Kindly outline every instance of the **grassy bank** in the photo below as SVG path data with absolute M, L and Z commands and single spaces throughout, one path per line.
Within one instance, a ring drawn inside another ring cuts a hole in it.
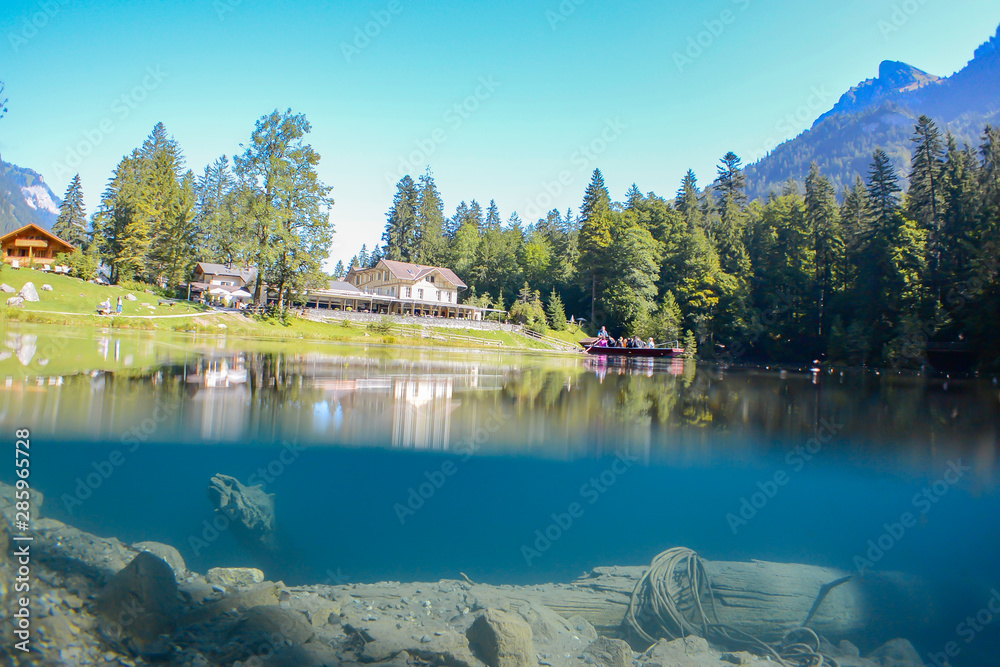
M 90 283 L 66 276 L 47 274 L 29 269 L 13 270 L 7 267 L 0 274 L 0 281 L 13 287 L 17 292 L 26 282 L 32 282 L 38 291 L 40 302 L 27 302 L 21 307 L 0 306 L 0 321 L 17 321 L 77 327 L 95 327 L 128 330 L 158 330 L 277 340 L 308 340 L 424 346 L 551 350 L 545 343 L 517 334 L 507 332 L 396 324 L 388 319 L 381 323 L 366 324 L 347 321 L 335 322 L 319 322 L 297 317 L 261 319 L 233 312 L 219 311 L 189 301 L 178 301 L 171 306 L 162 305 L 160 297 L 152 293 Z M 122 316 L 104 316 L 96 314 L 97 305 L 108 298 L 114 307 L 119 297 L 123 298 Z M 584 336 L 578 330 L 549 333 L 569 343 Z M 51 292 L 41 290 L 43 283 L 52 286 Z M 136 301 L 123 300 L 127 294 L 134 294 Z

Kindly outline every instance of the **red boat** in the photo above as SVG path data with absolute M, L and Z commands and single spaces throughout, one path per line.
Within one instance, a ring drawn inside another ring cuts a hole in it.
M 585 352 L 591 355 L 612 356 L 647 358 L 670 358 L 682 356 L 685 352 L 684 348 L 678 347 L 656 347 L 652 348 L 646 347 L 598 347 L 595 343 L 589 345 L 585 348 Z

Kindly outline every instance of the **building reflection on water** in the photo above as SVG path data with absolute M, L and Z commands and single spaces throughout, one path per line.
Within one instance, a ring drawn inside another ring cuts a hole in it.
M 857 458 L 895 459 L 905 465 L 963 455 L 976 460 L 982 470 L 997 466 L 1000 396 L 995 380 L 944 381 L 934 378 L 827 369 L 718 369 L 675 360 L 634 362 L 600 357 L 550 358 L 378 348 L 286 354 L 228 349 L 215 343 L 169 352 L 147 340 L 99 334 L 66 352 L 54 352 L 52 343 L 33 334 L 6 333 L 0 353 L 0 417 L 6 424 L 30 425 L 37 436 L 115 442 L 130 436 L 144 441 L 185 444 L 218 443 L 270 446 L 287 440 L 314 446 L 367 446 L 454 452 L 492 416 L 499 426 L 477 450 L 482 453 L 532 455 L 567 459 L 607 455 L 623 448 L 645 460 L 664 458 L 691 464 L 719 459 L 752 460 L 767 448 L 780 455 L 789 444 L 812 438 L 822 419 L 845 424 L 833 448 L 852 450 Z M 89 360 L 112 370 L 66 373 L 66 357 Z M 145 360 L 143 369 L 130 365 L 132 356 Z

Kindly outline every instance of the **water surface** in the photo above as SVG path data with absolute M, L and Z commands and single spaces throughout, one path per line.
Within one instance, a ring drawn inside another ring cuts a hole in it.
M 944 591 L 934 631 L 912 638 L 926 654 L 955 639 L 959 622 L 983 608 L 1000 583 L 996 457 L 1000 393 L 995 377 L 960 380 L 848 369 L 720 368 L 673 361 L 630 364 L 602 358 L 294 343 L 19 325 L 0 331 L 0 411 L 4 428 L 30 427 L 34 439 L 32 481 L 46 496 L 46 514 L 97 534 L 173 544 L 198 572 L 214 566 L 256 566 L 287 583 L 438 579 L 463 574 L 492 584 L 567 581 L 595 565 L 648 563 L 661 550 L 683 544 L 714 560 L 773 560 L 855 569 L 896 570 L 924 577 Z M 215 530 L 206 488 L 217 472 L 260 484 L 275 495 L 278 529 L 273 549 L 248 541 L 232 530 Z M 978 664 L 995 649 L 999 623 L 984 627 L 956 664 Z M 909 512 L 916 525 L 888 541 L 884 533 Z M 553 528 L 575 503 L 580 509 L 570 526 Z

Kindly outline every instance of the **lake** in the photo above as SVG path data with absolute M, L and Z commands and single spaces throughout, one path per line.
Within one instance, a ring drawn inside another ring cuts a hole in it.
M 152 540 L 174 545 L 194 571 L 217 566 L 253 566 L 288 584 L 434 580 L 460 577 L 497 584 L 567 582 L 598 565 L 644 565 L 669 546 L 688 546 L 710 560 L 804 563 L 860 573 L 898 571 L 930 581 L 936 591 L 934 625 L 913 641 L 926 656 L 955 640 L 962 649 L 954 665 L 996 664 L 1000 620 L 968 625 L 1000 589 L 1000 499 L 997 463 L 1000 393 L 996 377 L 955 379 L 859 369 L 727 368 L 671 360 L 630 363 L 598 357 L 299 343 L 10 324 L 0 331 L 0 412 L 6 432 L 29 427 L 33 439 L 32 484 L 45 494 L 44 514 L 90 532 L 131 542 Z M 273 543 L 264 546 L 218 524 L 207 490 L 211 476 L 222 473 L 274 494 L 276 529 Z M 0 469 L 0 481 L 13 481 L 13 465 Z

